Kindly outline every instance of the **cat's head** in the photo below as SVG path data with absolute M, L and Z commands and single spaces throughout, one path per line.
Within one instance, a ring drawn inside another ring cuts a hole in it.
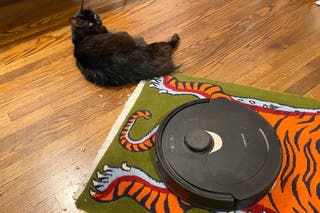
M 93 11 L 89 9 L 84 9 L 83 4 L 84 4 L 84 0 L 81 3 L 81 7 L 79 12 L 77 13 L 75 17 L 71 17 L 70 19 L 70 23 L 73 30 L 74 31 L 83 35 L 90 35 L 108 32 L 106 28 L 102 25 L 102 22 L 98 14 Z

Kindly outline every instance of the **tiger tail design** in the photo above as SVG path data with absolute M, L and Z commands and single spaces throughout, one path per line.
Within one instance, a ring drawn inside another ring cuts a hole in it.
M 120 144 L 127 150 L 133 152 L 140 152 L 147 151 L 153 147 L 155 142 L 156 132 L 159 126 L 154 127 L 151 131 L 142 138 L 138 140 L 133 140 L 130 136 L 130 132 L 132 129 L 135 123 L 138 118 L 143 118 L 147 120 L 151 118 L 152 114 L 147 110 L 141 110 L 134 112 L 128 119 L 125 125 L 120 132 L 119 136 Z

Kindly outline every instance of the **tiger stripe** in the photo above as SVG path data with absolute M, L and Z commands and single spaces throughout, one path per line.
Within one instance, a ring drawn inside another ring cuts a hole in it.
M 148 150 L 148 146 L 147 148 L 144 144 L 140 144 L 138 145 L 139 147 L 140 148 L 144 150 Z
M 127 144 L 126 142 L 125 147 L 128 151 L 132 151 L 132 147 L 131 149 L 132 144 L 128 143 Z M 121 144 L 122 144 L 122 143 L 121 142 Z
M 154 145 L 149 141 L 151 140 L 149 140 L 145 142 L 145 145 L 148 147 L 152 147 Z M 154 140 L 153 137 L 152 140 Z
M 217 86 L 214 86 L 210 84 L 205 86 L 207 87 L 206 88 L 202 90 L 209 94 L 218 93 L 216 92 L 221 92 L 221 88 Z
M 125 191 L 125 190 L 133 183 L 128 181 L 122 181 L 124 182 L 120 182 L 118 188 L 118 196 L 120 197 L 124 195 Z
M 141 202 L 141 201 L 145 196 L 151 192 L 151 189 L 148 187 L 144 187 L 141 192 L 140 194 L 139 192 L 139 194 L 136 198 L 137 201 Z
M 139 152 L 140 150 L 140 149 L 137 144 L 133 144 L 133 149 L 135 152 Z
M 168 200 L 169 212 L 183 212 L 183 210 L 180 206 L 178 200 L 178 198 L 171 193 L 168 196 Z
M 192 87 L 190 82 L 186 82 L 185 85 L 186 89 L 188 90 L 192 90 Z
M 128 194 L 132 196 L 139 190 L 143 187 L 143 184 L 138 182 L 135 182 L 131 189 L 129 190 Z
M 315 174 L 319 169 L 320 162 L 319 153 L 317 149 L 317 144 L 320 143 L 320 129 L 316 129 L 320 124 L 320 113 L 307 114 L 303 113 L 277 113 L 258 111 L 258 113 L 268 121 L 272 125 L 280 140 L 283 152 L 283 161 L 281 171 L 276 181 L 276 185 L 270 194 L 258 203 L 273 210 L 276 212 L 288 212 L 288 206 L 292 206 L 292 211 L 303 212 L 318 212 L 314 209 L 320 209 L 320 197 L 317 196 L 318 190 L 318 185 L 320 182 L 320 176 Z M 281 203 L 281 199 L 274 199 L 277 198 L 287 198 L 291 197 L 291 199 Z
M 165 201 L 167 197 L 166 194 L 165 194 L 161 192 L 158 196 L 158 199 L 155 206 L 155 209 L 157 213 L 166 213 L 165 210 Z
M 150 210 L 151 209 L 151 205 L 153 201 L 154 203 L 155 198 L 158 196 L 159 192 L 155 191 L 152 191 L 149 197 L 145 203 L 145 207 Z

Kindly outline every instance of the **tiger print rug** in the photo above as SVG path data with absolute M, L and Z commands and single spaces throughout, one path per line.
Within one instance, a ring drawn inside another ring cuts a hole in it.
M 256 111 L 269 122 L 276 132 L 280 139 L 283 152 L 283 161 L 281 171 L 272 190 L 258 203 L 245 209 L 233 211 L 239 213 L 270 213 L 279 212 L 283 213 L 298 212 L 316 213 L 320 211 L 320 100 L 314 100 L 286 94 L 275 93 L 227 83 L 223 83 L 184 76 L 180 74 L 175 74 L 154 79 L 148 82 L 140 82 L 135 91 L 129 99 L 117 121 L 99 152 L 97 156 L 91 174 L 87 181 L 76 196 L 76 203 L 77 207 L 88 212 L 128 213 L 137 212 L 175 213 L 186 212 L 191 213 L 208 211 L 194 207 L 168 190 L 157 174 L 155 166 L 155 153 L 154 146 L 159 123 L 175 108 L 187 102 L 197 99 L 208 99 L 225 98 L 230 101 L 238 103 Z

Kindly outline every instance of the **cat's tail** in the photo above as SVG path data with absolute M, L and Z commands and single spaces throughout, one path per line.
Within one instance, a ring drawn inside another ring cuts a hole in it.
M 168 42 L 171 46 L 172 48 L 176 48 L 178 45 L 180 40 L 180 36 L 179 38 L 178 34 L 175 33 L 171 38 L 169 42 Z

